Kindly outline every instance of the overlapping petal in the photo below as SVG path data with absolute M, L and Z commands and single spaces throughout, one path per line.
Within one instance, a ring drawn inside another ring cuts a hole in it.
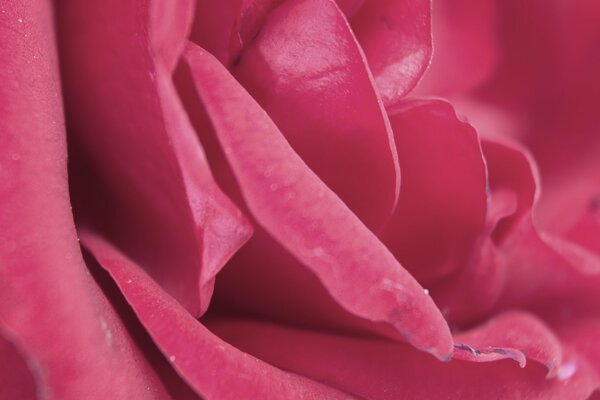
M 416 346 L 440 357 L 448 356 L 451 344 L 448 328 L 432 300 L 377 239 L 340 200 L 299 158 L 267 115 L 214 58 L 202 50 L 191 45 L 186 53 L 186 58 L 191 68 L 198 92 L 210 117 L 226 157 L 231 166 L 247 204 L 256 219 L 280 244 L 317 275 L 332 296 L 348 311 L 371 321 L 389 324 Z
M 347 14 L 352 29 L 365 53 L 379 91 L 386 107 L 393 105 L 405 95 L 418 83 L 429 64 L 432 52 L 431 33 L 431 2 L 427 0 L 376 0 L 372 1 L 345 1 L 339 2 Z
M 420 282 L 428 282 L 449 275 L 469 262 L 474 246 L 478 244 L 485 230 L 487 203 L 486 185 L 487 181 L 486 170 L 477 134 L 471 126 L 458 120 L 451 105 L 440 100 L 424 101 L 403 101 L 388 111 L 393 128 L 403 175 L 399 204 L 381 237 L 394 254 Z
M 400 176 L 393 135 L 365 59 L 344 17 L 332 0 L 295 0 L 286 2 L 270 12 L 253 42 L 246 46 L 238 64 L 233 69 L 234 75 L 270 116 L 294 149 L 317 175 L 373 230 L 378 230 L 390 215 L 397 201 Z
M 595 388 L 598 382 L 585 360 L 580 360 L 576 352 L 566 349 L 565 359 L 579 364 L 578 370 L 571 370 L 560 378 L 547 379 L 547 369 L 534 361 L 522 369 L 513 360 L 507 360 L 484 363 L 454 360 L 448 363 L 443 363 L 414 350 L 404 344 L 375 339 L 347 337 L 254 321 L 218 318 L 204 321 L 211 330 L 229 342 L 277 366 L 309 376 L 365 398 L 382 399 L 422 398 L 431 399 L 557 399 L 587 399 Z
M 170 399 L 169 391 L 123 324 L 118 318 L 86 269 L 80 251 L 69 200 L 66 159 L 67 153 L 52 11 L 47 1 L 24 1 L 3 5 L 0 15 L 0 35 L 5 45 L 0 52 L 0 226 L 0 332 L 3 344 L 2 371 L 6 367 L 26 380 L 12 382 L 0 389 L 3 397 L 34 380 L 36 398 L 68 400 L 87 398 L 136 398 L 141 392 L 154 399 Z M 29 368 L 29 378 L 16 357 L 14 349 Z M 8 339 L 13 349 L 5 347 Z M 31 391 L 19 395 L 27 396 Z
M 63 72 L 65 77 L 65 94 L 69 128 L 74 157 L 72 163 L 72 190 L 80 223 L 108 233 L 124 251 L 142 265 L 172 295 L 194 314 L 199 315 L 207 309 L 212 292 L 215 275 L 227 260 L 249 237 L 251 229 L 239 211 L 221 192 L 214 182 L 201 147 L 173 88 L 169 74 L 176 62 L 191 21 L 192 4 L 188 2 L 125 2 L 117 1 L 97 3 L 60 1 L 57 10 Z
M 213 334 L 197 321 L 158 285 L 139 267 L 133 263 L 115 248 L 100 237 L 88 232 L 82 232 L 82 241 L 95 257 L 101 266 L 110 274 L 139 319 L 164 355 L 183 378 L 203 397 L 211 399 L 237 399 L 247 397 L 265 399 L 297 398 L 314 399 L 348 399 L 347 395 L 339 391 L 306 378 L 282 371 L 236 349 Z

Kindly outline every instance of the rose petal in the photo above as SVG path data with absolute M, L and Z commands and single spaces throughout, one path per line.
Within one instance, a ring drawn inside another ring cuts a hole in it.
M 153 399 L 170 399 L 168 391 L 111 309 L 87 271 L 80 252 L 70 207 L 67 177 L 66 144 L 51 4 L 44 1 L 22 1 L 3 5 L 0 15 L 0 38 L 6 46 L 0 53 L 0 226 L 0 333 L 9 340 L 25 360 L 35 380 L 37 397 L 51 399 L 116 398 L 136 398 L 142 393 Z M 4 366 L 8 362 L 2 353 L 0 365 Z M 18 372 L 16 362 L 13 372 Z
M 484 324 L 465 332 L 455 335 L 455 341 L 460 345 L 455 345 L 459 351 L 455 352 L 454 357 L 459 359 L 475 361 L 493 361 L 505 358 L 511 358 L 518 362 L 521 367 L 525 367 L 527 359 L 539 362 L 548 369 L 548 376 L 553 377 L 557 372 L 557 368 L 562 364 L 562 350 L 560 342 L 548 327 L 539 319 L 528 313 L 512 311 L 504 313 L 492 318 Z
M 1 326 L 0 327 L 0 394 L 3 398 L 8 399 L 33 400 L 37 399 L 37 391 L 35 378 L 27 364 L 26 357 L 15 346 L 9 339 Z
M 492 0 L 458 0 L 449 1 L 439 0 L 432 3 L 432 32 L 435 49 L 429 67 L 415 90 L 419 95 L 434 95 L 455 96 L 469 91 L 484 83 L 494 70 L 498 56 L 496 3 Z
M 514 362 L 505 360 L 487 363 L 477 363 L 455 360 L 449 363 L 443 363 L 426 356 L 403 344 L 381 340 L 341 336 L 286 327 L 260 322 L 229 319 L 204 319 L 207 326 L 215 333 L 229 342 L 275 365 L 331 384 L 356 395 L 374 399 L 480 399 L 484 398 L 531 399 L 587 399 L 599 382 L 592 369 L 570 349 L 564 348 L 567 361 L 577 363 L 578 368 L 563 379 L 546 379 L 546 369 L 535 362 L 522 369 Z
M 195 0 L 179 0 L 175 2 L 168 0 L 151 0 L 149 14 L 150 39 L 154 52 L 165 66 L 168 71 L 172 72 L 179 58 L 185 44 L 190 28 L 194 14 Z
M 293 0 L 284 3 L 269 14 L 258 35 L 251 44 L 246 46 L 240 61 L 233 70 L 236 77 L 270 116 L 294 149 L 317 175 L 373 230 L 378 230 L 391 213 L 397 201 L 400 173 L 391 129 L 364 58 L 347 23 L 332 0 Z
M 81 224 L 91 225 L 107 233 L 193 314 L 200 315 L 207 309 L 212 292 L 215 275 L 229 258 L 249 237 L 251 230 L 239 211 L 221 192 L 213 180 L 201 147 L 180 103 L 170 80 L 169 71 L 179 55 L 173 51 L 180 47 L 187 31 L 191 8 L 187 2 L 152 3 L 147 1 L 137 5 L 116 0 L 102 3 L 60 2 L 57 10 L 65 83 L 66 105 L 75 156 L 72 163 L 73 181 L 72 190 L 77 203 L 75 208 Z M 180 27 L 168 32 L 154 25 L 164 23 Z M 151 12 L 170 16 L 166 22 Z
M 409 341 L 416 346 L 442 358 L 448 355 L 452 344 L 447 325 L 432 301 L 418 284 L 398 263 L 381 243 L 307 167 L 292 149 L 266 114 L 213 57 L 191 44 L 185 55 L 191 69 L 198 92 L 203 101 L 228 160 L 234 172 L 248 206 L 261 225 L 282 245 L 315 274 L 333 297 L 350 312 L 371 321 L 387 323 L 406 335 Z
M 486 185 L 486 170 L 477 134 L 472 127 L 458 120 L 451 105 L 441 100 L 402 102 L 388 110 L 393 128 L 403 175 L 403 179 L 398 206 L 381 238 L 404 266 L 421 282 L 427 282 L 450 274 L 467 263 L 485 227 L 487 202 Z
M 350 24 L 367 58 L 370 67 L 373 73 L 377 87 L 386 107 L 394 104 L 417 84 L 429 64 L 432 52 L 431 33 L 431 2 L 427 0 L 378 0 L 376 1 L 365 1 L 363 5 L 349 17 Z
M 313 399 L 332 398 L 348 398 L 343 393 L 305 378 L 276 369 L 247 354 L 241 352 L 213 335 L 161 289 L 145 272 L 103 239 L 89 232 L 81 232 L 82 241 L 111 276 L 156 344 L 181 376 L 199 393 L 205 398 L 234 399 L 250 396 L 254 398 L 269 399 L 278 399 L 286 397 Z

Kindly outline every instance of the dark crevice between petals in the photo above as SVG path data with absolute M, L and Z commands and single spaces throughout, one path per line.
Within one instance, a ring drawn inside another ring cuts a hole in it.
M 140 323 L 131 306 L 127 303 L 118 287 L 106 271 L 102 269 L 91 253 L 84 248 L 82 248 L 84 259 L 89 270 L 96 283 L 126 328 L 127 333 L 135 340 L 136 345 L 140 350 L 146 360 L 157 373 L 157 375 L 170 395 L 175 399 L 201 399 L 179 376 L 153 342 L 147 331 Z

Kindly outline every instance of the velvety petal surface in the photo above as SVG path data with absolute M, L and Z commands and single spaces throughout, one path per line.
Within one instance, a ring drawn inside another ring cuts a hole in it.
M 486 186 L 486 170 L 477 134 L 472 127 L 458 119 L 451 105 L 441 100 L 403 101 L 388 110 L 395 137 L 403 178 L 398 206 L 382 235 L 382 239 L 402 264 L 421 282 L 427 282 L 449 275 L 469 262 L 474 247 L 478 244 L 485 229 L 487 201 Z
M 523 369 L 511 359 L 485 363 L 454 360 L 448 363 L 440 362 L 403 344 L 383 340 L 347 337 L 251 321 L 231 319 L 209 319 L 204 322 L 214 332 L 229 342 L 277 366 L 306 375 L 368 399 L 401 399 L 408 398 L 445 399 L 557 399 L 587 399 L 595 388 L 597 383 L 590 366 L 573 351 L 565 350 L 565 358 L 572 362 L 576 361 L 581 367 L 559 378 L 548 379 L 546 368 L 535 362 L 529 363 Z
M 347 1 L 339 2 L 347 13 L 350 24 L 367 58 L 370 68 L 373 73 L 377 87 L 386 107 L 394 104 L 415 86 L 425 71 L 429 64 L 432 52 L 431 31 L 431 2 L 427 0 L 375 0 L 371 1 L 358 2 Z
M 375 91 L 372 77 L 362 53 L 344 17 L 332 0 L 293 0 L 284 3 L 270 12 L 253 42 L 246 46 L 238 64 L 232 69 L 235 76 L 269 115 L 294 149 L 317 175 L 373 230 L 378 230 L 389 217 L 396 203 L 399 189 L 400 173 L 392 133 L 380 99 Z
M 37 399 L 76 400 L 84 398 L 136 398 L 142 393 L 148 399 L 171 399 L 169 391 L 112 309 L 88 272 L 81 255 L 72 215 L 68 192 L 66 139 L 52 13 L 49 2 L 41 1 L 23 1 L 0 5 L 0 35 L 3 45 L 0 52 L 0 204 L 0 333 L 2 337 L 1 370 L 7 366 L 24 380 L 12 383 L 7 389 L 15 391 L 20 383 L 27 385 L 33 377 Z M 22 360 L 26 363 L 30 376 L 23 370 Z M 27 398 L 28 393 L 19 393 L 18 398 Z
M 448 356 L 452 345 L 447 325 L 432 300 L 383 245 L 340 200 L 304 163 L 287 142 L 265 112 L 229 74 L 217 60 L 201 49 L 190 44 L 186 54 L 198 92 L 214 125 L 215 131 L 249 208 L 259 223 L 286 249 L 316 275 L 334 299 L 348 311 L 367 320 L 390 325 L 416 346 L 442 358 Z M 274 268 L 284 268 L 276 264 Z
M 214 182 L 202 149 L 181 105 L 171 82 L 170 71 L 176 63 L 191 21 L 193 4 L 189 2 L 141 1 L 129 2 L 115 1 L 92 3 L 65 0 L 58 2 L 57 12 L 63 72 L 65 78 L 65 94 L 72 153 L 72 187 L 79 223 L 106 233 L 130 256 L 138 262 L 173 296 L 196 316 L 206 311 L 212 293 L 215 275 L 227 260 L 249 237 L 251 229 L 239 211 L 221 192 Z
M 37 398 L 37 390 L 35 378 L 27 364 L 27 361 L 24 356 L 5 334 L 4 330 L 0 328 L 0 396 L 5 399 L 11 399 L 34 400 Z
M 317 399 L 348 399 L 347 395 L 334 389 L 310 380 L 306 378 L 282 371 L 236 349 L 213 334 L 197 321 L 158 285 L 139 267 L 133 263 L 115 248 L 100 237 L 88 232 L 82 232 L 82 241 L 111 276 L 156 344 L 178 372 L 199 394 L 208 399 L 228 399 L 251 398 L 271 399 L 292 398 Z
M 421 95 L 456 96 L 470 91 L 476 88 L 488 79 L 496 66 L 498 55 L 497 18 L 497 2 L 493 0 L 437 0 L 432 3 L 432 32 L 434 48 L 431 63 L 414 93 Z

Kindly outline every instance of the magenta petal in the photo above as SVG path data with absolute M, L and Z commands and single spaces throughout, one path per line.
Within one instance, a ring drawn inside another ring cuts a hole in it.
M 521 312 L 507 312 L 492 318 L 486 323 L 468 331 L 455 335 L 456 347 L 455 358 L 474 361 L 493 361 L 506 358 L 511 358 L 518 362 L 522 368 L 526 366 L 526 358 L 540 363 L 548 369 L 548 376 L 554 376 L 562 361 L 562 350 L 560 342 L 546 325 L 532 314 Z
M 373 0 L 365 1 L 363 6 L 349 18 L 353 30 L 367 58 L 370 67 L 373 73 L 377 87 L 386 107 L 394 104 L 417 84 L 429 64 L 432 52 L 431 31 L 431 2 L 427 0 Z M 352 11 L 354 6 L 347 9 Z M 344 5 L 349 2 L 344 0 Z
M 220 339 L 211 333 L 188 313 L 143 271 L 117 250 L 98 236 L 87 232 L 82 232 L 82 241 L 97 259 L 101 266 L 108 271 L 156 344 L 181 376 L 201 395 L 211 399 L 236 399 L 248 397 L 264 399 L 299 398 L 313 399 L 337 399 L 348 398 L 343 393 L 305 378 L 284 372 L 238 350 Z
M 233 69 L 235 76 L 270 116 L 294 149 L 317 175 L 373 230 L 378 230 L 391 213 L 397 201 L 400 175 L 392 131 L 376 91 L 366 62 L 344 17 L 331 0 L 292 0 L 284 3 L 269 14 L 258 35 L 250 45 L 246 46 L 239 62 Z
M 383 245 L 318 177 L 308 168 L 285 140 L 277 128 L 260 107 L 213 57 L 191 44 L 186 53 L 186 58 L 191 68 L 198 92 L 211 119 L 226 156 L 234 172 L 248 206 L 259 223 L 282 245 L 316 275 L 334 298 L 350 312 L 365 319 L 389 324 L 405 335 L 415 346 L 429 351 L 439 357 L 446 357 L 450 354 L 452 343 L 448 327 L 432 300 Z
M 72 161 L 73 183 L 72 190 L 80 223 L 90 225 L 112 237 L 120 248 L 139 263 L 171 294 L 196 316 L 202 314 L 208 306 L 212 292 L 215 275 L 229 258 L 250 236 L 251 228 L 238 210 L 220 191 L 213 179 L 201 147 L 171 83 L 170 70 L 180 55 L 175 50 L 180 49 L 188 29 L 191 8 L 189 2 L 144 2 L 140 5 L 115 0 L 101 3 L 61 2 L 57 10 L 65 83 L 66 106 L 75 157 Z M 163 23 L 178 28 L 166 31 Z
M 3 329 L 0 325 L 0 397 L 9 400 L 33 400 L 37 399 L 37 389 L 36 380 L 32 372 L 28 366 L 26 357 L 9 339 Z
M 285 327 L 264 323 L 231 319 L 207 319 L 206 324 L 212 331 L 229 342 L 248 352 L 281 368 L 299 373 L 330 384 L 348 392 L 370 399 L 386 400 L 409 399 L 437 399 L 460 400 L 500 399 L 549 400 L 586 400 L 599 383 L 592 368 L 572 350 L 564 348 L 566 365 L 578 365 L 578 369 L 564 369 L 564 374 L 552 379 L 547 378 L 547 369 L 537 363 L 530 363 L 523 369 L 510 360 L 482 363 L 454 360 L 448 363 L 440 362 L 402 344 L 383 340 L 349 337 Z
M 179 0 L 175 1 L 167 0 L 150 0 L 149 23 L 150 30 L 149 34 L 153 49 L 156 54 L 168 71 L 172 71 L 177 63 L 186 41 L 190 28 L 194 14 L 195 0 Z
M 400 102 L 388 111 L 394 132 L 403 178 L 398 207 L 382 235 L 382 239 L 404 266 L 421 282 L 446 276 L 468 263 L 473 249 L 478 243 L 485 227 L 487 202 L 486 185 L 486 170 L 477 134 L 471 126 L 458 120 L 451 105 L 442 100 Z
M 494 69 L 498 58 L 497 29 L 497 5 L 495 0 L 437 0 L 432 3 L 432 26 L 433 42 L 435 46 L 431 63 L 415 91 L 421 94 L 432 95 L 459 95 L 475 88 L 489 78 Z
M 88 398 L 137 398 L 142 392 L 155 399 L 170 399 L 169 393 L 90 276 L 81 255 L 70 206 L 67 176 L 67 150 L 51 7 L 47 1 L 22 1 L 3 6 L 0 15 L 0 39 L 9 51 L 0 50 L 0 226 L 0 336 L 9 340 L 26 362 L 35 381 L 37 398 L 54 400 L 76 400 Z M 0 364 L 4 368 L 11 360 L 4 342 Z M 10 373 L 17 373 L 19 367 L 16 361 Z M 0 392 L 3 399 L 5 393 L 2 385 Z

